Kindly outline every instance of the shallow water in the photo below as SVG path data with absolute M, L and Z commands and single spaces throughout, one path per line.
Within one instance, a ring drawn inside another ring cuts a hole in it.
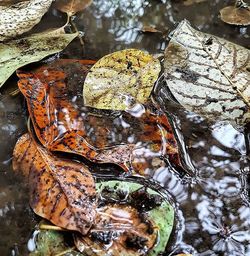
M 236 256 L 250 255 L 250 208 L 248 190 L 249 161 L 246 155 L 246 148 L 244 135 L 236 130 L 231 125 L 211 124 L 175 105 L 162 100 L 161 104 L 166 112 L 171 115 L 180 133 L 193 166 L 196 171 L 196 176 L 181 178 L 175 171 L 168 167 L 158 169 L 154 177 L 172 196 L 178 209 L 178 225 L 172 240 L 166 251 L 166 255 L 174 255 L 181 252 L 192 253 L 196 255 L 225 255 Z M 85 48 L 83 52 L 77 39 L 61 54 L 61 58 L 86 58 L 95 59 L 114 51 L 132 47 L 146 50 L 152 53 L 162 53 L 167 44 L 165 34 L 176 26 L 176 22 L 186 18 L 195 26 L 205 32 L 217 35 L 249 48 L 249 28 L 240 28 L 223 24 L 218 17 L 218 10 L 231 1 L 210 1 L 185 7 L 181 1 L 134 1 L 116 0 L 110 1 L 96 0 L 90 7 L 83 12 L 78 14 L 75 20 L 77 27 L 85 33 Z M 33 231 L 36 223 L 36 218 L 29 208 L 27 192 L 22 183 L 12 172 L 11 163 L 12 151 L 17 139 L 26 131 L 26 122 L 27 116 L 25 102 L 21 95 L 14 97 L 6 96 L 16 88 L 16 77 L 12 76 L 2 90 L 3 97 L 0 103 L 0 226 L 1 233 L 0 244 L 0 255 L 28 255 L 27 242 Z M 34 31 L 63 25 L 66 18 L 52 7 Z M 145 25 L 153 25 L 164 34 L 144 34 L 139 31 Z

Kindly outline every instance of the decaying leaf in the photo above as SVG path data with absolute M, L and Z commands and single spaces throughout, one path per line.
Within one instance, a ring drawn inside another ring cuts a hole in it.
M 80 155 L 94 162 L 103 163 L 113 163 L 118 165 L 126 171 L 136 172 L 145 175 L 151 175 L 158 169 L 164 165 L 164 157 L 169 159 L 171 163 L 177 167 L 181 165 L 177 144 L 171 127 L 167 118 L 163 112 L 154 108 L 149 108 L 139 105 L 139 110 L 124 112 L 115 116 L 98 112 L 92 112 L 92 108 L 88 109 L 83 105 L 82 98 L 77 97 L 77 90 L 75 86 L 83 84 L 85 77 L 94 61 L 62 60 L 58 61 L 30 72 L 18 72 L 19 80 L 19 88 L 26 98 L 31 119 L 37 136 L 39 140 L 45 147 L 51 151 L 66 152 Z
M 232 6 L 228 6 L 220 10 L 221 19 L 226 23 L 234 25 L 242 25 L 247 26 L 245 25 L 250 25 L 250 7 L 245 3 L 241 0 L 240 1 L 236 1 L 236 5 Z
M 27 1 L 23 1 L 19 3 L 9 6 L 0 6 L 0 41 L 3 41 L 7 39 L 13 38 L 26 32 L 33 28 L 37 24 L 39 23 L 42 17 L 48 10 L 53 0 L 31 0 Z
M 159 60 L 147 53 L 136 49 L 128 49 L 109 54 L 100 59 L 91 69 L 91 71 L 87 76 L 84 84 L 83 93 L 85 105 L 100 109 L 122 110 L 126 110 L 130 104 L 129 101 L 133 101 L 141 103 L 145 103 L 147 100 L 158 77 L 161 68 Z
M 44 58 L 49 55 L 62 51 L 77 35 L 77 33 L 73 34 L 65 34 L 64 28 L 60 28 L 40 33 L 24 38 L 8 42 L 0 43 L 0 87 L 4 84 L 7 79 L 19 68 L 30 63 L 38 61 Z
M 55 5 L 56 8 L 62 12 L 67 13 L 68 16 L 72 16 L 74 15 L 78 12 L 83 10 L 89 6 L 94 1 L 92 0 L 56 0 Z
M 160 194 L 151 189 L 146 189 L 141 185 L 133 182 L 111 181 L 106 182 L 97 183 L 97 189 L 101 196 L 103 206 L 98 208 L 96 222 L 87 236 L 76 236 L 75 242 L 78 249 L 88 255 L 130 256 L 143 255 L 155 256 L 164 251 L 173 227 L 174 219 L 174 211 L 171 205 L 160 196 Z
M 94 180 L 88 169 L 85 165 L 71 161 L 58 158 L 48 152 L 42 147 L 35 142 L 29 134 L 24 134 L 18 141 L 15 147 L 13 155 L 13 169 L 17 172 L 21 171 L 28 180 L 30 192 L 30 205 L 36 214 L 50 221 L 54 224 L 65 229 L 78 231 L 84 235 L 88 232 L 95 218 L 96 210 L 96 193 Z
M 195 112 L 212 120 L 236 121 L 239 124 L 247 123 L 250 119 L 250 74 L 249 70 L 250 64 L 250 50 L 217 37 L 200 32 L 191 27 L 187 21 L 182 21 L 172 35 L 171 40 L 165 52 L 165 63 L 164 63 L 166 83 L 176 100 L 189 110 Z

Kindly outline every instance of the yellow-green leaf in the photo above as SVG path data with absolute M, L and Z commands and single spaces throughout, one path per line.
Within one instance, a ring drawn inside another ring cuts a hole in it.
M 146 52 L 135 49 L 128 49 L 119 51 L 105 56 L 98 61 L 91 69 L 86 78 L 84 85 L 83 93 L 85 105 L 101 109 L 124 110 L 128 108 L 129 101 L 144 103 L 146 102 L 158 77 L 161 68 L 159 60 Z
M 40 33 L 24 38 L 3 43 L 0 43 L 0 87 L 4 84 L 7 79 L 19 68 L 27 64 L 38 61 L 44 58 L 49 55 L 62 51 L 78 34 L 77 33 L 71 34 L 66 34 L 63 28 L 58 28 L 60 29 L 56 29 Z

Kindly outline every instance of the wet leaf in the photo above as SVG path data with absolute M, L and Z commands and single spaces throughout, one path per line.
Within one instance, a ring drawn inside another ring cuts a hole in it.
M 91 72 L 87 76 L 84 85 L 83 93 L 85 105 L 100 109 L 123 110 L 127 109 L 129 104 L 128 101 L 132 100 L 136 102 L 143 103 L 147 102 L 148 98 L 157 79 L 161 68 L 159 60 L 147 53 L 136 49 L 128 49 L 112 53 L 103 57 L 91 68 Z
M 236 5 L 232 6 L 228 6 L 220 10 L 221 19 L 226 23 L 234 25 L 242 25 L 247 26 L 245 25 L 250 25 L 250 7 L 245 3 L 243 1 L 236 1 Z
M 96 211 L 96 195 L 95 184 L 92 176 L 86 166 L 72 161 L 61 159 L 49 153 L 34 141 L 29 134 L 24 134 L 18 141 L 15 147 L 13 155 L 13 169 L 17 172 L 22 172 L 25 177 L 27 177 L 30 191 L 30 205 L 36 214 L 50 221 L 54 224 L 65 229 L 78 231 L 84 235 L 88 232 L 95 218 Z
M 189 110 L 197 113 L 209 119 L 214 120 L 232 121 L 241 124 L 247 123 L 250 119 L 250 89 L 249 85 L 250 79 L 249 65 L 250 51 L 247 49 L 217 37 L 200 32 L 191 27 L 187 21 L 182 21 L 174 32 L 170 42 L 165 52 L 165 76 L 167 85 L 177 101 Z
M 77 35 L 77 33 L 73 34 L 65 34 L 64 28 L 62 28 L 35 34 L 25 38 L 3 43 L 0 43 L 0 87 L 4 84 L 7 79 L 19 68 L 30 63 L 38 61 L 44 58 L 49 55 L 62 51 Z
M 160 253 L 164 252 L 174 224 L 174 212 L 173 208 L 167 201 L 163 199 L 161 195 L 152 189 L 146 189 L 141 185 L 137 183 L 120 181 L 110 181 L 97 183 L 97 189 L 100 194 L 103 206 L 98 209 L 96 224 L 92 228 L 87 236 L 76 236 L 76 245 L 78 249 L 88 255 L 108 255 L 113 256 L 117 255 L 122 256 L 129 255 L 127 256 L 146 255 L 155 256 Z
M 3 41 L 7 39 L 13 38 L 26 32 L 33 28 L 37 24 L 39 23 L 42 17 L 48 10 L 53 0 L 30 0 L 14 4 L 10 6 L 0 6 L 0 41 Z
M 94 61 L 63 60 L 59 60 L 51 64 L 42 67 L 32 72 L 17 72 L 20 80 L 18 84 L 21 91 L 26 98 L 31 119 L 37 136 L 39 140 L 45 147 L 51 151 L 65 152 L 77 154 L 83 156 L 91 161 L 101 163 L 113 163 L 118 165 L 126 171 L 136 172 L 145 175 L 153 175 L 157 170 L 165 165 L 164 158 L 168 158 L 171 163 L 176 166 L 181 166 L 177 144 L 172 129 L 166 116 L 162 111 L 154 108 L 146 108 L 139 104 L 135 110 L 131 109 L 130 112 L 122 112 L 118 115 L 113 115 L 109 112 L 93 111 L 92 107 L 89 109 L 84 106 L 82 100 L 82 95 L 77 92 L 83 88 L 76 87 L 84 83 L 85 77 Z
M 72 16 L 76 14 L 76 13 L 85 9 L 90 5 L 92 4 L 93 0 L 56 0 L 55 5 L 56 8 L 62 12 L 67 13 L 68 16 Z

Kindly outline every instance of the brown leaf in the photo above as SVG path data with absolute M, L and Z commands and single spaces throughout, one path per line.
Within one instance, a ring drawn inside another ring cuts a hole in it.
M 86 234 L 89 230 L 95 218 L 96 210 L 96 195 L 95 184 L 92 176 L 86 166 L 82 164 L 67 160 L 61 159 L 51 154 L 35 142 L 29 134 L 24 134 L 18 141 L 15 147 L 13 155 L 13 169 L 17 172 L 21 171 L 26 176 L 28 180 L 30 191 L 30 204 L 35 213 L 42 217 L 47 219 L 57 226 L 67 229 L 78 231 L 82 234 Z
M 98 110 L 84 107 L 81 95 L 77 93 L 83 89 L 76 86 L 83 83 L 92 62 L 87 61 L 67 60 L 69 61 L 61 60 L 52 64 L 40 68 L 32 72 L 18 72 L 19 79 L 19 88 L 26 98 L 31 119 L 37 136 L 39 140 L 45 147 L 51 151 L 56 151 L 74 153 L 85 157 L 93 162 L 104 163 L 113 163 L 119 165 L 126 171 L 132 171 L 145 175 L 146 169 L 149 175 L 155 172 L 164 163 L 161 156 L 168 157 L 171 163 L 176 166 L 181 166 L 177 144 L 171 127 L 165 114 L 159 110 L 152 108 L 144 108 L 141 104 L 139 113 L 127 112 L 120 112 L 120 114 L 113 116 L 106 112 L 94 112 Z
M 141 32 L 146 33 L 162 33 L 162 31 L 156 29 L 155 27 L 151 26 L 144 25 L 142 29 L 141 28 Z
M 243 25 L 245 26 L 250 25 L 250 8 L 246 5 L 242 6 L 238 6 L 240 7 L 234 6 L 228 6 L 220 10 L 221 20 L 225 22 L 226 23 L 234 25 Z
M 76 14 L 76 13 L 85 9 L 90 5 L 92 4 L 93 0 L 56 0 L 55 5 L 56 8 L 62 12 L 67 13 L 68 16 L 72 16 Z
M 96 255 L 101 256 L 110 255 L 114 256 L 119 255 L 136 256 L 141 255 L 145 255 L 155 244 L 157 236 L 157 232 L 152 232 L 152 228 L 153 223 L 147 222 L 139 212 L 134 207 L 123 205 L 108 205 L 99 209 L 97 214 L 96 223 L 87 236 L 75 236 L 75 244 L 79 251 L 87 254 L 88 255 Z

